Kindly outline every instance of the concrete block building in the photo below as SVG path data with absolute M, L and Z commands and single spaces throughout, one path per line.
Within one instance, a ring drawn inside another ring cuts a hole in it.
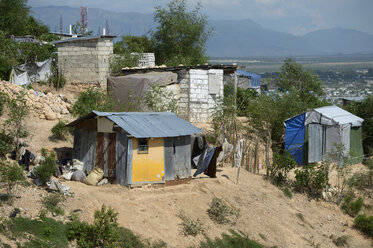
M 73 83 L 92 83 L 101 85 L 105 87 L 107 78 L 109 74 L 110 57 L 113 55 L 113 40 L 116 36 L 100 36 L 98 37 L 81 37 L 62 40 L 53 42 L 56 45 L 58 53 L 58 66 L 67 81 Z

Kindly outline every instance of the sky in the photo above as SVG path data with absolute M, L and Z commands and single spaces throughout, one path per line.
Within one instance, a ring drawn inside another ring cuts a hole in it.
M 339 27 L 358 30 L 366 33 L 373 34 L 373 0 L 199 0 L 202 5 L 202 12 L 206 13 L 210 19 L 229 19 L 233 20 L 244 19 L 250 19 L 258 23 L 267 28 L 296 35 L 302 35 L 312 31 Z M 66 0 L 62 1 L 58 0 L 29 0 L 28 4 L 32 7 L 59 5 L 74 7 L 85 6 L 89 8 L 98 8 L 118 12 L 130 12 L 153 13 L 155 5 L 165 7 L 170 0 Z M 191 9 L 198 1 L 198 0 L 186 0 Z

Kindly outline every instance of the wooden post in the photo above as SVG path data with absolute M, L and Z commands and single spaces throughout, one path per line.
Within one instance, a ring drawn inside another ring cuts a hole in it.
M 253 170 L 254 168 L 254 173 L 260 172 L 258 170 L 258 138 L 256 141 L 255 148 L 254 161 Z
M 236 184 L 238 185 L 239 174 L 240 172 L 240 166 L 237 171 L 237 180 Z

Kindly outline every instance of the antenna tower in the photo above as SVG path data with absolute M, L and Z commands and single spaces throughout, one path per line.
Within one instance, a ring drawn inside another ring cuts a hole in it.
M 110 35 L 109 24 L 108 25 L 108 21 L 106 18 L 106 31 L 107 35 Z
M 59 31 L 61 35 L 63 32 L 63 18 L 61 14 L 60 16 L 60 24 L 59 28 L 60 30 Z
M 87 30 L 88 24 L 88 14 L 87 14 L 88 12 L 87 7 L 80 7 L 81 23 L 81 29 L 85 31 L 86 33 L 88 29 Z

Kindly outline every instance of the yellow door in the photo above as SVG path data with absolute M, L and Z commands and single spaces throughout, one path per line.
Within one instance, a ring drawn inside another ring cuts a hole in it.
M 134 184 L 138 183 L 155 182 L 164 182 L 164 149 L 163 138 L 145 139 L 137 139 L 133 138 L 132 141 L 133 146 L 132 169 L 132 183 Z

